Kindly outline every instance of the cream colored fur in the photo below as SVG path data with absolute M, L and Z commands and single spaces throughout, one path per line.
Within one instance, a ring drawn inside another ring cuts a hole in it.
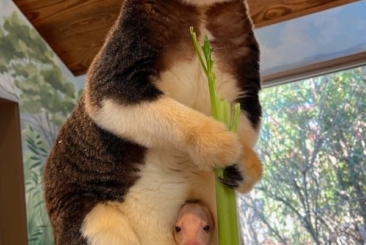
M 192 164 L 187 156 L 178 151 L 169 151 L 169 154 L 163 150 L 150 150 L 147 154 L 145 159 L 146 163 L 140 173 L 142 177 L 137 182 L 129 191 L 124 203 L 101 204 L 94 208 L 88 215 L 84 222 L 82 231 L 84 236 L 89 238 L 90 245 L 117 244 L 113 243 L 115 238 L 119 238 L 120 245 L 149 245 L 153 244 L 166 245 L 170 245 L 174 244 L 174 239 L 172 233 L 172 229 L 179 209 L 189 195 L 189 180 L 191 173 L 196 172 L 196 167 Z M 138 243 L 135 243 L 137 237 L 139 238 Z
M 98 204 L 87 216 L 84 221 L 84 224 L 82 228 L 82 232 L 83 236 L 87 238 L 88 244 L 93 245 L 104 245 L 102 244 L 115 245 L 127 244 L 130 245 L 139 245 L 140 243 L 136 234 L 132 227 L 130 222 L 124 214 L 117 208 L 119 207 L 112 203 L 107 203 L 105 204 Z
M 120 105 L 111 100 L 104 101 L 102 108 L 96 113 L 92 117 L 98 125 L 120 136 L 140 144 L 148 148 L 173 149 L 184 149 L 191 157 L 200 169 L 205 170 L 209 170 L 215 167 L 224 167 L 230 165 L 238 160 L 241 152 L 238 137 L 234 134 L 227 131 L 224 125 L 198 112 L 187 107 L 168 97 L 164 97 L 154 102 L 148 102 L 140 104 L 137 106 L 128 106 Z
M 144 103 L 134 106 L 121 105 L 110 99 L 103 102 L 101 109 L 97 110 L 87 105 L 89 114 L 97 124 L 119 136 L 127 138 L 148 148 L 144 166 L 141 170 L 141 177 L 129 191 L 123 203 L 101 204 L 94 208 L 85 218 L 82 233 L 90 241 L 89 245 L 112 245 L 116 244 L 123 245 L 174 245 L 173 228 L 179 208 L 189 198 L 202 200 L 214 214 L 216 214 L 213 167 L 223 167 L 236 163 L 240 163 L 240 168 L 247 171 L 244 178 L 251 178 L 250 163 L 245 160 L 248 156 L 250 161 L 259 161 L 252 149 L 257 137 L 257 133 L 251 126 L 247 118 L 242 114 L 239 127 L 240 142 L 234 134 L 227 132 L 223 125 L 210 118 L 210 102 L 207 81 L 196 58 L 194 61 L 177 63 L 173 68 L 159 75 L 160 79 L 153 81 L 166 95 L 154 102 Z M 240 94 L 231 75 L 216 70 L 219 92 L 220 96 L 232 102 L 240 96 L 246 96 Z M 241 185 L 238 191 L 247 192 L 253 186 Z M 217 233 L 210 245 L 218 245 Z M 218 1 L 202 1 L 208 3 Z M 136 243 L 136 235 L 140 240 Z

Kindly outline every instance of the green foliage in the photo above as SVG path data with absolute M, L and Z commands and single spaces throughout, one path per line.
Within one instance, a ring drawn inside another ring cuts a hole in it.
M 52 244 L 53 242 L 52 234 L 50 229 L 49 222 L 45 209 L 43 195 L 43 165 L 47 155 L 48 149 L 47 145 L 43 141 L 41 135 L 31 127 L 27 127 L 22 133 L 24 135 L 29 151 L 24 154 L 26 172 L 26 190 L 27 212 L 28 235 L 29 239 L 29 245 L 35 245 Z
M 362 240 L 357 227 L 366 225 L 366 156 L 365 152 L 366 140 L 366 80 L 364 68 L 358 68 L 294 83 L 274 87 L 265 89 L 261 95 L 262 104 L 264 109 L 263 125 L 259 143 L 259 151 L 264 162 L 265 172 L 264 178 L 253 195 L 242 199 L 248 208 L 243 208 L 245 215 L 252 213 L 252 221 L 263 229 L 259 232 L 265 237 L 280 244 L 336 244 L 362 244 Z M 258 244 L 247 241 L 247 245 Z M 260 201 L 261 205 L 254 205 Z M 253 232 L 258 236 L 258 231 Z
M 74 107 L 80 97 L 80 91 L 76 91 L 74 85 L 63 76 L 62 72 L 55 61 L 53 53 L 35 30 L 17 16 L 17 12 L 13 12 L 9 17 L 5 17 L 3 24 L 0 28 L 0 79 L 10 84 L 11 92 L 0 84 L 0 88 L 18 98 L 21 110 L 23 147 L 24 172 L 26 187 L 27 214 L 29 245 L 49 245 L 53 243 L 51 230 L 45 210 L 43 196 L 43 184 L 42 180 L 44 163 L 57 134 L 58 130 Z
M 35 30 L 31 28 L 18 17 L 15 11 L 10 17 L 6 18 L 3 25 L 0 29 L 0 48 L 2 55 L 0 58 L 0 76 L 12 77 L 17 89 L 16 93 L 19 94 L 20 99 L 21 111 L 32 115 L 39 114 L 44 114 L 50 124 L 52 123 L 54 127 L 59 127 L 63 122 L 73 108 L 78 99 L 78 95 L 73 84 L 63 77 L 62 73 L 55 61 L 52 52 Z M 54 137 L 57 131 L 53 128 L 49 128 L 49 133 Z M 51 145 L 53 137 L 47 142 Z

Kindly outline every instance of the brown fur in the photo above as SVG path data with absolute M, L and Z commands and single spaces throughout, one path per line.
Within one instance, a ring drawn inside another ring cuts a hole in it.
M 80 228 L 86 215 L 98 202 L 102 202 L 110 200 L 116 200 L 123 201 L 125 192 L 134 184 L 137 179 L 137 163 L 143 164 L 142 160 L 145 150 L 143 147 L 137 145 L 116 137 L 108 132 L 98 128 L 85 111 L 85 107 L 83 98 L 75 109 L 70 117 L 60 131 L 46 165 L 45 170 L 44 184 L 46 193 L 46 205 L 55 236 L 55 244 L 84 244 L 85 242 L 80 233 Z M 123 165 L 117 164 L 123 161 Z

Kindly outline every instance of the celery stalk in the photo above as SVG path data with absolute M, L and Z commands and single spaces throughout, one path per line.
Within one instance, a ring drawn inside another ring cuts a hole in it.
M 213 118 L 222 122 L 225 123 L 228 129 L 233 132 L 237 132 L 240 112 L 240 104 L 234 104 L 233 114 L 231 104 L 225 100 L 220 99 L 216 90 L 216 78 L 213 69 L 214 62 L 211 57 L 212 51 L 208 38 L 205 36 L 202 48 L 204 59 L 203 59 L 201 51 L 199 47 L 196 34 L 191 26 L 190 31 L 192 37 L 195 50 L 204 72 L 207 76 L 211 103 L 211 111 Z M 224 177 L 224 169 L 215 169 L 215 175 L 216 179 L 215 184 L 216 189 L 217 215 L 219 242 L 220 245 L 239 245 L 240 243 L 238 224 L 238 220 L 236 198 L 235 192 L 221 183 L 218 179 Z

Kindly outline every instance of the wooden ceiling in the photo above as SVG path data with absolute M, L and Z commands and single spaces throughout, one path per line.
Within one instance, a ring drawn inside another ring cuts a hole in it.
M 100 48 L 109 29 L 117 17 L 121 6 L 122 0 L 13 0 L 19 8 L 71 71 L 75 75 L 80 75 L 85 74 L 90 63 Z M 256 27 L 261 27 L 305 15 L 357 1 L 358 0 L 248 0 L 251 15 Z

